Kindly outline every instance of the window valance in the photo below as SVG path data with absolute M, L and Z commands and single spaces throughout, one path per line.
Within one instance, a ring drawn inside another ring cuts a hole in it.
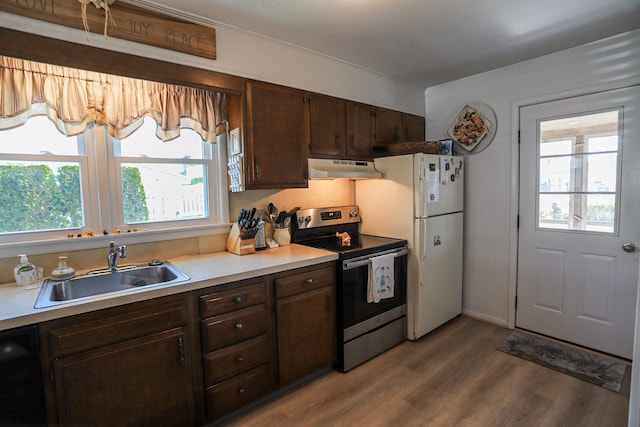
M 61 132 L 68 136 L 81 134 L 93 123 L 105 125 L 113 138 L 124 139 L 141 126 L 145 117 L 153 117 L 157 123 L 156 134 L 163 142 L 178 137 L 182 128 L 194 129 L 204 141 L 215 142 L 216 126 L 227 120 L 226 94 L 199 89 L 94 72 L 0 56 L 0 130 L 22 125 L 30 116 L 46 114 Z

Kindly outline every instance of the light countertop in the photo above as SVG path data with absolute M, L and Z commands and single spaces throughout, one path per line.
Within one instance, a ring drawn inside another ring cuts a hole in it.
M 13 283 L 0 285 L 0 331 L 26 325 L 121 305 L 189 291 L 283 271 L 338 260 L 338 255 L 332 252 L 299 245 L 294 244 L 286 246 L 257 252 L 253 254 L 241 256 L 226 252 L 177 258 L 168 260 L 190 277 L 189 281 L 173 284 L 148 286 L 115 292 L 63 303 L 53 307 L 38 309 L 33 308 L 40 289 L 26 290 L 18 287 Z

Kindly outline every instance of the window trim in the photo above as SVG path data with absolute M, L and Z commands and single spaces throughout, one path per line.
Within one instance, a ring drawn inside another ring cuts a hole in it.
M 81 175 L 81 192 L 84 208 L 84 227 L 62 229 L 47 231 L 30 231 L 4 234 L 0 247 L 0 257 L 12 257 L 18 253 L 37 254 L 55 252 L 62 250 L 79 250 L 103 247 L 106 241 L 117 240 L 124 243 L 142 243 L 228 233 L 229 229 L 229 204 L 227 188 L 226 165 L 226 133 L 219 137 L 217 143 L 205 146 L 205 150 L 210 152 L 211 158 L 193 162 L 199 164 L 205 164 L 207 185 L 206 202 L 209 212 L 209 218 L 189 219 L 147 223 L 140 224 L 141 231 L 128 232 L 129 228 L 124 222 L 120 187 L 114 187 L 114 183 L 120 186 L 119 173 L 115 173 L 118 163 L 112 154 L 113 148 L 112 140 L 102 126 L 93 126 L 78 138 L 83 138 L 86 154 L 76 155 L 3 154 L 2 158 L 7 160 L 66 161 L 80 163 Z M 135 157 L 123 157 L 118 160 L 138 162 L 148 160 Z M 153 158 L 149 161 L 183 162 L 183 159 L 157 159 Z M 82 233 L 83 237 L 64 237 L 70 234 L 76 235 Z M 120 234 L 113 233 L 114 227 L 119 227 Z M 88 231 L 94 232 L 95 236 L 87 236 Z M 107 229 L 109 234 L 103 235 L 102 229 Z M 100 203 L 100 200 L 108 200 L 108 203 Z
M 536 128 L 537 135 L 536 152 L 537 159 L 536 168 L 536 178 L 535 225 L 535 231 L 555 232 L 578 234 L 592 234 L 606 236 L 618 237 L 620 222 L 620 185 L 622 174 L 622 143 L 623 131 L 622 127 L 624 112 L 623 107 L 614 107 L 605 109 L 544 118 L 537 121 Z M 593 155 L 612 154 L 616 153 L 616 188 L 615 192 L 592 191 L 540 192 L 540 163 L 542 159 L 565 157 L 571 158 L 571 165 L 575 158 L 581 156 L 587 157 Z M 572 196 L 576 194 L 581 195 L 614 195 L 614 203 L 615 211 L 613 227 L 613 231 L 603 231 L 584 229 L 572 229 L 568 223 L 566 228 L 545 227 L 541 225 L 540 210 L 540 195 L 554 195 L 552 194 Z M 578 143 L 575 135 L 563 135 L 550 137 L 543 142 L 551 142 L 566 139 L 571 140 L 572 149 L 571 153 L 563 154 L 541 155 L 540 152 L 543 141 L 541 126 L 543 122 L 576 117 L 595 115 L 617 111 L 617 122 L 614 134 L 606 131 L 580 134 L 584 139 L 583 143 L 588 143 L 588 139 L 606 136 L 617 136 L 618 142 L 616 151 L 609 150 L 605 151 L 576 153 L 575 148 Z

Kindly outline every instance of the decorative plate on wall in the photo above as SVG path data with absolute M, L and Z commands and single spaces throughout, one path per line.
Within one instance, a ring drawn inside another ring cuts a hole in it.
M 456 116 L 447 132 L 455 143 L 457 148 L 463 150 L 462 153 L 466 152 L 475 154 L 483 150 L 494 138 L 497 126 L 495 114 L 491 108 L 486 103 L 478 102 L 468 102 Z

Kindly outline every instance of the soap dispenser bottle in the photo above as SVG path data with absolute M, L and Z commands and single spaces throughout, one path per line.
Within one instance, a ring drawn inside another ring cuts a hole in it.
M 66 256 L 59 256 L 58 267 L 52 271 L 51 275 L 51 279 L 55 281 L 62 281 L 72 279 L 75 275 L 75 271 L 72 267 L 68 266 L 66 262 L 67 258 Z
M 19 263 L 15 266 L 14 271 L 14 276 L 17 286 L 21 287 L 23 286 L 22 279 L 19 273 L 22 272 L 32 271 L 34 269 L 34 265 L 29 262 L 26 254 L 19 254 L 20 259 Z

